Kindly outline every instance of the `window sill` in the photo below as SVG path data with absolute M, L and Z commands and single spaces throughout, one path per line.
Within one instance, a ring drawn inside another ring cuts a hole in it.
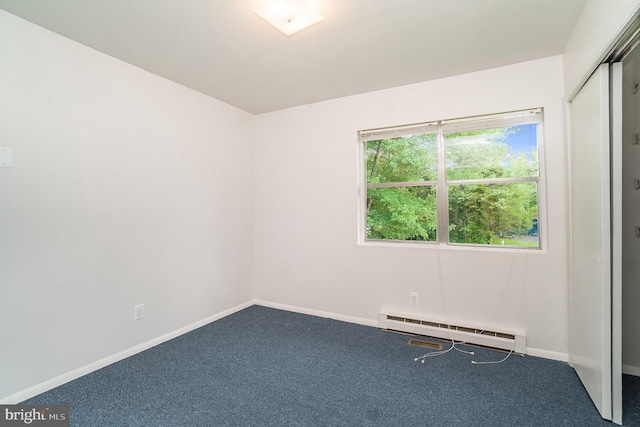
M 547 248 L 541 247 L 512 246 L 482 245 L 448 244 L 435 242 L 418 242 L 392 241 L 366 240 L 358 242 L 358 246 L 398 248 L 413 248 L 431 250 L 445 250 L 456 251 L 479 252 L 517 253 L 536 254 L 548 254 Z

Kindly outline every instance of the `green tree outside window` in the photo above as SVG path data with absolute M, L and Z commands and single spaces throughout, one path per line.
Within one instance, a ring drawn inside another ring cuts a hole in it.
M 478 129 L 450 130 L 440 124 L 437 131 L 373 139 L 363 142 L 366 167 L 366 240 L 421 241 L 461 244 L 538 247 L 538 192 L 539 170 L 537 122 L 507 126 L 483 127 Z M 446 212 L 447 222 L 446 237 L 438 237 L 438 212 Z M 438 210 L 438 203 L 445 205 Z

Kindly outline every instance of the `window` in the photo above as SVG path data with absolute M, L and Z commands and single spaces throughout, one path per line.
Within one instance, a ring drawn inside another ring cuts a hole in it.
M 360 136 L 366 192 L 363 196 L 363 233 L 365 241 L 415 242 L 460 245 L 480 245 L 539 248 L 538 209 L 540 197 L 540 164 L 539 151 L 541 138 L 542 109 L 535 109 L 504 114 L 361 131 Z

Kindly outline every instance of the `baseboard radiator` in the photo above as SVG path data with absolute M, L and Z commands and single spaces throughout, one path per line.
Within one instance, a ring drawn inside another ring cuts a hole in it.
M 413 315 L 409 316 L 387 313 L 379 313 L 379 326 L 381 329 L 427 336 L 448 340 L 454 339 L 454 340 L 482 346 L 510 351 L 521 354 L 526 354 L 526 335 L 509 332 L 484 330 L 464 325 L 457 325 L 441 323 L 419 318 Z

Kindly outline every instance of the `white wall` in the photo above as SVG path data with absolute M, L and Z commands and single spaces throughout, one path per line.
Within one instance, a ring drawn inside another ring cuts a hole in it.
M 516 65 L 298 107 L 257 116 L 254 125 L 255 157 L 255 280 L 257 297 L 275 305 L 308 312 L 330 313 L 339 318 L 353 318 L 367 324 L 376 324 L 377 313 L 384 309 L 436 319 L 526 332 L 531 353 L 564 359 L 567 352 L 567 308 L 568 304 L 567 259 L 566 147 L 564 138 L 562 57 L 558 56 Z M 522 109 L 544 106 L 546 157 L 548 242 L 543 253 L 359 246 L 357 242 L 358 224 L 358 130 Z M 420 292 L 420 306 L 409 305 L 409 291 Z
M 634 93 L 636 84 L 640 81 L 640 49 L 636 48 L 624 61 L 622 97 L 623 106 L 622 111 L 623 116 L 622 145 L 622 245 L 622 277 L 623 281 L 622 290 L 622 363 L 624 372 L 635 375 L 640 375 L 640 311 L 638 307 L 640 303 L 640 264 L 638 260 L 640 256 L 640 241 L 635 234 L 635 227 L 639 225 L 638 220 L 640 216 L 640 195 L 634 184 L 635 180 L 640 178 L 640 146 L 633 145 L 634 135 L 640 134 L 640 124 L 637 119 L 640 115 L 640 97 Z
M 589 76 L 604 59 L 605 55 L 609 52 L 617 38 L 638 12 L 640 5 L 640 0 L 588 0 L 568 42 L 564 52 L 564 65 L 565 75 L 564 80 L 567 99 L 576 93 Z
M 0 399 L 248 302 L 252 297 L 252 202 L 251 147 L 247 137 L 249 114 L 102 54 L 0 11 L 0 146 L 14 147 L 16 167 L 0 169 Z M 133 323 L 133 304 L 145 302 L 146 319 Z

